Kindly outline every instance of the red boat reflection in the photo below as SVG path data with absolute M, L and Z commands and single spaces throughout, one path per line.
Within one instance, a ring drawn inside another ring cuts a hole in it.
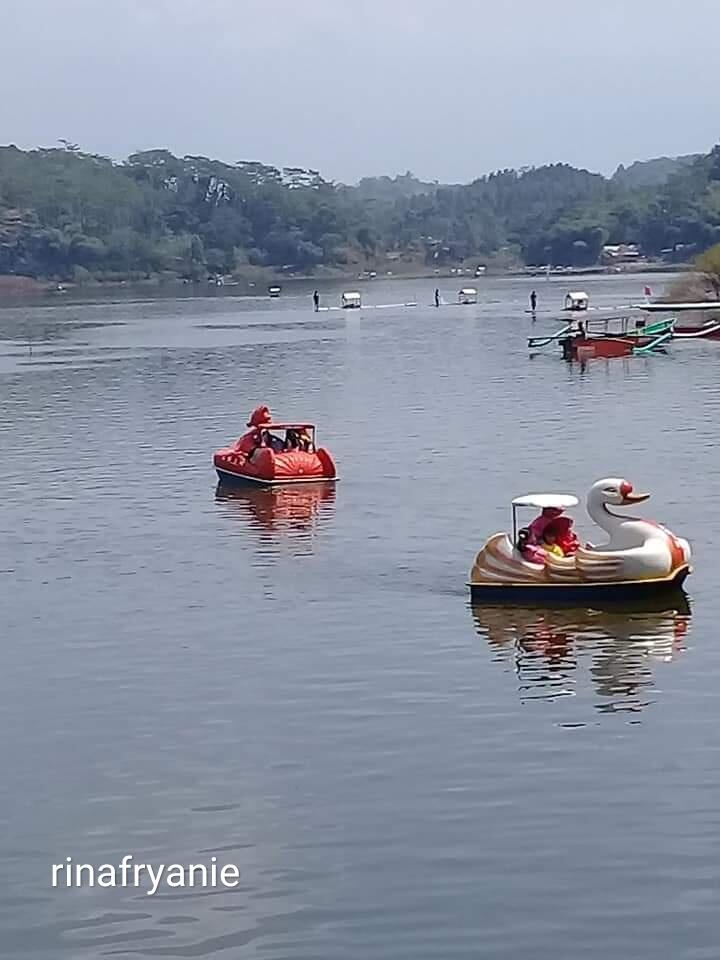
M 255 526 L 267 531 L 281 531 L 286 530 L 307 531 L 312 528 L 319 514 L 334 503 L 336 491 L 334 483 L 319 483 L 303 485 L 268 487 L 248 487 L 220 483 L 216 491 L 216 500 L 238 505 L 238 518 L 248 520 Z

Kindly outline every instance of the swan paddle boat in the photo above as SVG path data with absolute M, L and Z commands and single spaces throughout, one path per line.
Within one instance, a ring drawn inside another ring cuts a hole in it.
M 591 606 L 597 603 L 628 603 L 678 591 L 691 569 L 689 544 L 658 523 L 625 514 L 626 509 L 646 500 L 649 495 L 635 493 L 631 482 L 618 478 L 608 478 L 595 482 L 588 494 L 586 504 L 588 515 L 607 536 L 607 542 L 597 545 L 580 543 L 572 528 L 574 521 L 564 513 L 579 502 L 575 496 L 558 494 L 532 494 L 512 500 L 513 534 L 499 533 L 489 538 L 478 554 L 470 574 L 470 588 L 473 603 L 526 603 Z M 539 508 L 541 512 L 527 528 L 518 529 L 518 510 L 527 507 Z
M 338 479 L 336 467 L 332 457 L 326 449 L 315 445 L 315 425 L 305 422 L 274 422 L 269 408 L 264 404 L 253 411 L 247 425 L 250 429 L 231 446 L 217 451 L 214 455 L 214 465 L 221 482 L 237 482 L 258 484 L 268 486 L 301 483 L 323 483 L 334 482 Z M 284 440 L 272 431 L 284 431 Z

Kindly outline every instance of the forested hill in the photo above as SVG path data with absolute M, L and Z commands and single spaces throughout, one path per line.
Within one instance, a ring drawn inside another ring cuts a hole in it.
M 464 186 L 424 183 L 411 176 L 368 178 L 353 188 L 325 180 L 318 171 L 295 168 L 278 169 L 256 162 L 225 163 L 200 156 L 176 157 L 164 149 L 135 153 L 121 164 L 68 146 L 24 152 L 12 146 L 0 148 L 0 273 L 75 280 L 155 276 L 202 278 L 210 274 L 233 274 L 261 267 L 288 273 L 311 273 L 322 268 L 396 270 L 407 264 L 440 267 L 469 260 L 509 265 L 546 264 L 585 266 L 598 262 L 604 244 L 635 244 L 646 256 L 684 259 L 720 240 L 720 147 L 684 163 L 661 184 L 634 186 L 622 177 L 610 179 L 563 164 L 493 173 Z
M 654 187 L 663 185 L 673 176 L 693 164 L 696 160 L 700 159 L 700 155 L 692 154 L 673 158 L 662 157 L 644 161 L 637 161 L 626 167 L 621 164 L 616 170 L 612 178 L 614 183 L 627 187 Z

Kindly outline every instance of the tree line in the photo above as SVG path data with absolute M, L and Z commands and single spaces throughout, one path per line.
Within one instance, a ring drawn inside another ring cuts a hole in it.
M 587 266 L 598 263 L 604 244 L 636 244 L 644 255 L 684 261 L 720 241 L 720 147 L 669 168 L 663 182 L 642 183 L 642 175 L 606 177 L 560 163 L 536 168 L 498 171 L 461 186 L 422 182 L 409 173 L 395 177 L 366 178 L 354 187 L 328 181 L 317 171 L 297 167 L 280 169 L 254 161 L 226 163 L 200 156 L 177 157 L 165 149 L 141 151 L 118 163 L 65 142 L 58 148 L 23 151 L 13 146 L 0 147 L 0 273 L 55 279 L 181 277 L 194 280 L 260 266 L 275 271 L 311 273 L 319 268 L 383 267 L 398 259 L 440 267 L 469 260 L 517 264 Z

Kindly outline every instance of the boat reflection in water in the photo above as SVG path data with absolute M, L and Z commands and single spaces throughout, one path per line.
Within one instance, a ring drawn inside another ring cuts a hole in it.
M 690 624 L 690 608 L 684 593 L 675 597 L 663 599 L 662 608 L 619 608 L 607 611 L 595 611 L 587 609 L 553 610 L 547 608 L 474 606 L 472 610 L 476 628 L 495 651 L 497 660 L 511 668 L 517 675 L 521 700 L 544 699 L 549 700 L 588 693 L 588 677 L 595 709 L 606 713 L 639 711 L 652 702 L 653 674 L 660 664 L 675 660 L 684 648 Z
M 335 498 L 335 483 L 314 483 L 269 487 L 219 483 L 216 490 L 216 502 L 226 505 L 228 514 L 248 523 L 251 528 L 259 532 L 263 542 L 275 541 L 286 536 L 298 545 L 309 544 L 319 521 L 323 516 L 331 513 Z

